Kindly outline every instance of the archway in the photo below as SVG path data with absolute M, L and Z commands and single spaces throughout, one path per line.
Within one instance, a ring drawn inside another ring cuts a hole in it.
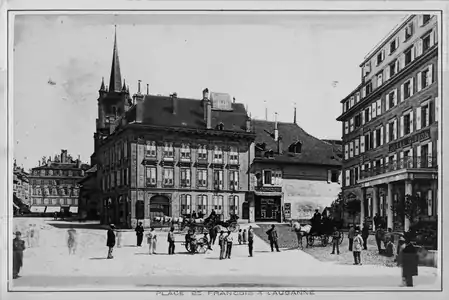
M 149 206 L 149 210 L 150 220 L 152 220 L 156 217 L 169 216 L 171 216 L 170 202 L 168 198 L 166 196 L 160 195 L 154 195 L 150 200 Z
M 144 211 L 145 213 L 145 208 L 144 201 L 142 200 L 137 200 L 135 206 L 135 218 L 138 220 L 142 220 L 145 218 Z
M 250 202 L 246 201 L 242 204 L 242 219 L 249 219 L 249 203 Z

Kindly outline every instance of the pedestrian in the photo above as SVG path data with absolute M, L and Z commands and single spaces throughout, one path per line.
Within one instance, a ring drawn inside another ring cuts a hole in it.
M 356 230 L 354 239 L 353 244 L 353 249 L 354 265 L 361 265 L 361 252 L 363 248 L 363 239 L 360 234 L 360 230 Z
M 253 247 L 254 237 L 254 233 L 252 227 L 253 226 L 249 226 L 248 233 L 248 245 L 249 253 L 249 257 L 253 257 Z
M 233 238 L 231 234 L 231 231 L 228 231 L 228 235 L 225 237 L 226 245 L 226 254 L 225 258 L 231 259 L 231 254 L 233 242 Z
M 208 236 L 208 234 L 206 231 L 203 235 L 203 238 L 206 243 L 208 248 L 206 249 L 211 250 L 212 250 Z
M 333 248 L 331 254 L 335 254 L 335 250 L 337 250 L 337 255 L 341 254 L 340 253 L 339 248 L 339 243 L 340 237 L 341 239 L 340 233 L 337 228 L 338 227 L 334 227 L 333 229 L 332 238 L 332 246 Z
M 385 255 L 388 257 L 393 257 L 395 254 L 395 247 L 393 242 L 391 238 L 389 237 L 387 237 L 386 240 L 385 251 Z
M 58 213 L 56 212 L 54 212 L 54 219 L 56 222 L 58 215 Z
M 149 247 L 149 255 L 155 254 L 154 253 L 154 248 L 153 250 L 154 242 L 154 236 L 155 238 L 154 228 L 152 227 L 150 227 L 150 231 L 146 234 L 148 247 Z
M 248 230 L 244 229 L 242 235 L 242 240 L 243 244 L 246 244 L 247 242 L 247 231 Z
M 76 253 L 77 241 L 76 237 L 77 233 L 75 229 L 71 226 L 67 232 L 68 234 L 68 238 L 67 243 L 69 255 L 74 254 Z
M 381 218 L 379 215 L 379 213 L 376 213 L 373 219 L 375 227 L 375 231 L 376 230 L 380 227 L 383 227 L 381 223 L 382 223 Z
M 392 228 L 388 228 L 387 231 L 387 233 L 385 235 L 385 241 L 384 245 L 386 249 L 386 246 L 389 240 L 390 241 L 394 244 L 394 235 L 392 231 Z
M 33 228 L 31 223 L 30 223 L 26 234 L 27 238 L 27 240 L 28 248 L 32 248 L 34 245 L 34 228 Z
M 19 277 L 20 269 L 22 268 L 23 264 L 23 252 L 25 249 L 25 243 L 21 238 L 21 233 L 22 232 L 18 231 L 14 233 L 16 237 L 13 240 L 13 279 L 17 279 Z
M 266 233 L 270 242 L 271 251 L 274 252 L 274 248 L 276 248 L 276 252 L 280 252 L 278 244 L 278 236 L 277 231 L 274 224 L 272 224 L 271 227 Z
M 383 242 L 385 237 L 385 233 L 383 228 L 379 226 L 380 227 L 376 229 L 375 237 L 378 250 L 378 251 L 380 255 L 383 251 L 382 246 L 382 242 Z
M 216 240 L 217 234 L 217 229 L 215 226 L 213 227 L 209 230 L 210 242 L 211 245 L 214 245 Z
M 363 247 L 364 250 L 367 250 L 367 242 L 369 235 L 369 228 L 368 224 L 364 223 L 363 226 L 362 231 Z
M 114 224 L 111 224 L 110 227 L 107 232 L 107 247 L 109 248 L 108 253 L 107 259 L 113 259 L 112 253 L 113 255 L 113 249 L 115 245 L 116 241 L 116 237 L 114 232 L 115 226 Z
M 243 237 L 242 233 L 242 229 L 239 229 L 238 236 L 238 242 L 240 246 L 242 243 Z
M 34 234 L 34 246 L 37 247 L 39 246 L 40 234 L 39 226 L 38 228 L 36 225 L 37 224 L 33 224 Z
M 121 248 L 122 240 L 122 231 L 120 230 L 116 230 L 117 243 L 117 247 L 120 248 Z
M 418 276 L 418 257 L 417 248 L 411 243 L 410 236 L 406 235 L 405 238 L 405 246 L 402 252 L 402 270 L 403 284 L 408 287 L 413 287 L 413 276 Z
M 168 235 L 167 240 L 169 244 L 168 253 L 169 255 L 173 255 L 175 250 L 175 240 L 174 231 L 174 227 L 171 227 L 169 232 Z
M 225 258 L 226 248 L 226 243 L 224 233 L 224 232 L 222 229 L 218 238 L 219 239 L 220 253 L 219 259 L 221 260 Z
M 144 230 L 143 225 L 142 227 L 142 222 L 139 222 L 135 229 L 137 240 L 137 247 L 141 247 L 142 245 Z
M 398 241 L 397 253 L 396 260 L 398 266 L 402 265 L 402 252 L 406 245 L 405 246 L 405 241 L 404 237 L 401 236 Z
M 350 224 L 350 228 L 348 232 L 349 247 L 349 251 L 352 251 L 353 245 L 353 241 L 355 234 L 355 229 L 353 224 Z

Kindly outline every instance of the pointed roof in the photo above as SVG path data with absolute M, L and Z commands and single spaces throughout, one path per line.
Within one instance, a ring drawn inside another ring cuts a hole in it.
M 115 25 L 114 45 L 113 52 L 113 58 L 112 62 L 110 79 L 109 90 L 111 92 L 120 92 L 122 88 L 121 77 L 120 65 L 119 60 L 117 44 L 116 27 Z
M 102 77 L 102 81 L 100 89 L 100 91 L 105 91 L 104 77 Z

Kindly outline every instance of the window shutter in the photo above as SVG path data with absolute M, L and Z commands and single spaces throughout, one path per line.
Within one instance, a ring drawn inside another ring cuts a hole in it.
M 411 61 L 414 61 L 416 52 L 416 48 L 414 44 L 411 49 Z
M 354 154 L 353 150 L 354 150 L 353 146 L 353 142 L 350 142 L 350 150 L 349 157 L 352 158 L 353 156 L 353 152 Z
M 422 164 L 423 160 L 424 161 L 421 157 L 421 145 L 418 145 L 416 149 L 417 151 L 416 155 L 417 159 L 417 166 L 415 167 L 420 168 L 421 168 Z
M 380 116 L 382 112 L 381 109 L 382 105 L 381 105 L 382 103 L 380 98 L 378 101 L 377 99 L 377 116 Z
M 432 161 L 434 157 L 433 155 L 432 146 L 432 142 L 429 142 L 428 145 L 428 156 L 429 157 L 425 158 L 428 163 L 428 167 L 432 167 Z
M 439 117 L 438 113 L 438 109 L 439 103 L 438 102 L 439 98 L 437 97 L 435 97 L 434 101 L 435 113 L 434 118 L 435 122 L 438 121 Z
M 428 212 L 428 216 L 432 216 L 433 210 L 433 203 L 432 194 L 432 190 L 428 190 L 427 197 L 427 202 L 428 206 L 427 208 Z
M 385 81 L 386 81 L 390 79 L 390 69 L 388 65 L 385 70 Z
M 344 185 L 349 186 L 350 184 L 350 170 L 345 170 L 345 174 L 346 174 L 345 178 L 345 182 L 346 184 Z
M 371 110 L 371 106 L 368 106 L 368 120 L 365 121 L 368 122 L 371 120 L 372 115 L 370 114 L 372 114 Z
M 429 75 L 426 80 L 428 80 L 427 85 L 429 85 L 433 83 L 433 65 L 431 65 L 433 64 L 429 65 L 428 70 L 428 75 Z
M 434 44 L 434 32 L 432 31 L 430 35 L 430 46 L 431 48 Z
M 347 143 L 345 146 L 345 159 L 347 160 L 349 157 L 349 148 L 348 150 L 349 147 Z
M 421 128 L 421 112 L 422 108 L 421 107 L 417 107 L 416 110 L 416 130 L 420 130 Z
M 417 92 L 421 91 L 422 87 L 422 72 L 419 72 L 417 75 Z
M 410 117 L 410 133 L 414 132 L 413 131 L 413 127 L 414 123 L 413 121 L 414 117 L 413 119 L 414 115 L 413 117 L 414 114 L 412 109 L 409 115 Z
M 383 125 L 380 129 L 380 146 L 384 145 L 383 144 L 384 136 L 384 128 Z
M 345 134 L 348 134 L 349 130 L 349 126 L 348 121 L 346 121 L 344 122 L 345 130 Z
M 363 126 L 365 123 L 365 116 L 364 109 L 361 114 L 361 122 Z
M 387 111 L 391 108 L 389 107 L 390 101 L 390 95 L 393 93 L 389 93 L 388 95 L 387 93 L 387 96 L 385 100 L 385 110 Z
M 373 133 L 373 148 L 376 148 L 377 146 L 377 137 L 376 139 L 377 135 L 377 130 L 374 130 Z
M 399 56 L 398 71 L 403 69 L 405 66 L 405 53 L 403 53 Z
M 388 125 L 391 123 L 386 124 L 386 133 L 385 142 L 388 143 L 389 143 L 389 134 L 390 136 L 389 132 L 390 126 Z
M 371 119 L 372 119 L 376 117 L 376 111 L 377 113 L 376 108 L 376 102 L 373 102 L 371 105 L 371 114 L 372 112 Z
M 396 89 L 392 92 L 394 92 L 393 97 L 395 107 L 397 104 L 397 89 Z
M 401 87 L 400 102 L 403 102 L 404 100 L 404 84 L 402 84 Z
M 413 96 L 414 92 L 414 80 L 413 76 L 410 80 L 410 97 Z
M 397 119 L 395 119 L 393 123 L 393 137 L 395 141 L 397 138 Z
M 395 70 L 395 74 L 399 72 L 399 60 L 401 59 L 401 55 L 399 58 L 400 59 L 395 60 L 394 65 Z
M 400 168 L 403 168 L 404 166 L 404 153 L 402 150 L 399 154 L 399 164 Z
M 360 153 L 364 153 L 365 151 L 365 136 L 363 135 L 359 138 L 361 138 L 360 143 Z
M 423 15 L 418 15 L 418 24 L 419 26 L 423 26 Z
M 403 137 L 404 133 L 404 116 L 401 116 L 400 119 L 400 124 L 399 128 L 400 132 L 399 138 Z
M 418 57 L 419 56 L 422 54 L 422 50 L 423 40 L 421 39 L 419 39 L 417 45 L 417 49 L 416 53 Z
M 434 44 L 437 44 L 438 42 L 438 31 L 436 27 L 433 31 L 434 37 Z

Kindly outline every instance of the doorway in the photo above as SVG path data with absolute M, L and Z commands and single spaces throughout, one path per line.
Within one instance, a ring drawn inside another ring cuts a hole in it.
M 171 216 L 170 209 L 170 203 L 169 199 L 165 196 L 161 195 L 155 195 L 157 196 L 153 196 L 150 200 L 149 207 L 149 212 L 150 220 L 152 220 L 156 217 Z
M 250 202 L 246 201 L 242 204 L 242 219 L 249 219 L 249 203 Z
M 256 221 L 276 221 L 280 222 L 281 218 L 281 204 L 280 197 L 257 197 L 256 200 Z

